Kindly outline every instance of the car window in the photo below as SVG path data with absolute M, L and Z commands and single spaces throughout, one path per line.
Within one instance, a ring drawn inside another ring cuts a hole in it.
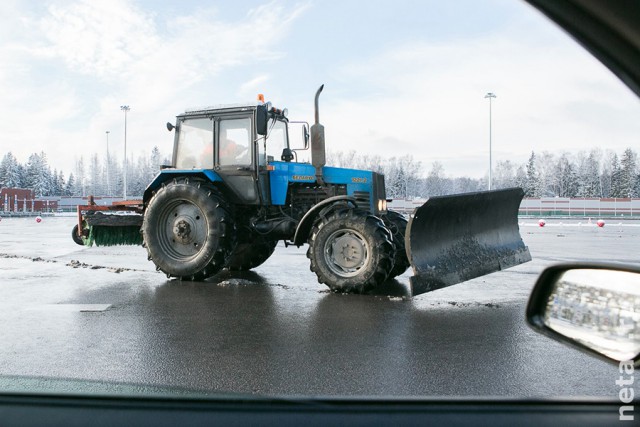
M 172 395 L 236 393 L 246 396 L 376 396 L 526 398 L 572 396 L 619 398 L 618 368 L 536 334 L 526 325 L 524 311 L 538 274 L 553 263 L 606 262 L 637 265 L 640 246 L 640 101 L 622 82 L 565 33 L 526 3 L 500 0 L 325 2 L 278 1 L 153 3 L 145 0 L 110 3 L 53 0 L 45 3 L 8 2 L 0 19 L 0 110 L 5 119 L 0 154 L 0 390 L 64 389 L 97 392 L 155 393 L 157 388 Z M 282 160 L 287 134 L 284 108 L 289 119 L 309 122 L 312 147 Z M 268 105 L 268 136 L 257 134 L 258 110 Z

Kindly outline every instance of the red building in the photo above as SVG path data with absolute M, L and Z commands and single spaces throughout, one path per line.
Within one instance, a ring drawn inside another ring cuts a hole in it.
M 58 206 L 57 200 L 40 200 L 36 199 L 34 191 L 29 189 L 11 188 L 2 188 L 0 191 L 0 212 L 49 212 L 57 210 Z

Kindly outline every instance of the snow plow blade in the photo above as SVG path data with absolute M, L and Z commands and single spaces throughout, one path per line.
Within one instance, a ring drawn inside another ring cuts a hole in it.
M 531 260 L 531 256 L 520 235 L 517 219 L 519 206 L 524 194 L 522 188 L 509 189 L 433 197 L 415 210 L 407 226 L 405 244 L 414 275 L 410 280 L 412 295 L 417 295 L 446 287 L 524 263 Z

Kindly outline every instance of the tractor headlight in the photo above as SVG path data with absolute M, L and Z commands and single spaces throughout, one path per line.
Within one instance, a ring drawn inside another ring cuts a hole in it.
M 387 203 L 386 199 L 379 199 L 378 202 L 377 207 L 378 211 L 383 212 L 387 210 Z

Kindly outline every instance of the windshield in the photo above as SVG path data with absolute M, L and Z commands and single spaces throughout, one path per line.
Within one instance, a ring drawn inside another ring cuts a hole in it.
M 278 120 L 269 123 L 269 131 L 266 140 L 266 153 L 268 161 L 281 160 L 282 153 L 284 148 L 288 148 L 288 144 L 287 125 L 285 121 Z
M 559 262 L 603 261 L 638 265 L 640 249 L 640 101 L 611 73 L 558 28 L 523 1 L 309 1 L 189 2 L 187 8 L 165 2 L 52 0 L 45 2 L 7 2 L 0 18 L 0 90 L 5 121 L 0 149 L 0 385 L 37 390 L 40 380 L 132 385 L 142 395 L 146 387 L 210 393 L 303 396 L 523 397 L 594 396 L 618 399 L 618 368 L 537 334 L 525 324 L 525 306 L 539 273 Z M 310 135 L 325 135 L 327 166 L 323 169 L 297 158 L 280 164 L 288 140 L 285 121 L 276 120 L 265 141 L 256 137 L 254 118 L 257 93 L 295 119 L 311 123 Z M 455 206 L 446 196 L 500 190 L 522 188 L 506 200 Z M 239 105 L 210 119 L 185 106 Z M 487 249 L 505 243 L 518 243 L 517 253 L 499 258 Z M 432 217 L 415 213 L 438 202 L 449 207 Z M 324 84 L 315 124 L 314 94 Z M 164 122 L 184 116 L 169 133 Z M 470 277 L 488 264 L 493 270 Z M 383 186 L 388 200 L 375 198 Z M 449 269 L 422 280 L 437 268 Z M 279 163 L 261 168 L 267 158 Z

